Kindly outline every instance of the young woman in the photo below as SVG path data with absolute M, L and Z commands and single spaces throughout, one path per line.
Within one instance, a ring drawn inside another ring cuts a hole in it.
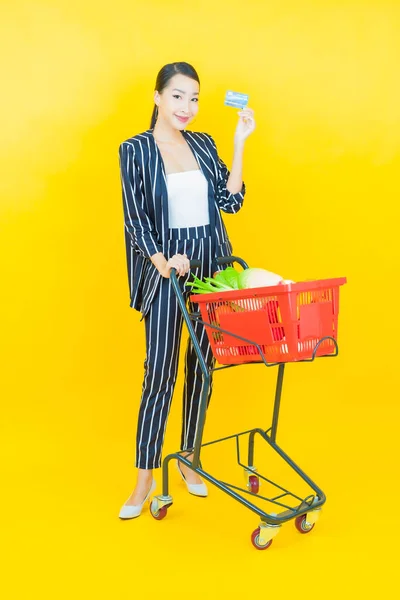
M 253 111 L 247 108 L 239 112 L 239 119 L 234 136 L 234 156 L 230 173 L 218 154 L 211 135 L 185 130 L 197 115 L 199 107 L 199 78 L 193 66 L 183 62 L 164 65 L 157 77 L 154 96 L 155 103 L 150 129 L 123 142 L 119 149 L 131 307 L 141 312 L 145 321 L 146 343 L 145 369 L 137 432 L 136 465 L 138 472 L 136 487 L 121 509 L 119 517 L 125 520 L 139 516 L 143 505 L 155 488 L 152 470 L 161 466 L 161 452 L 177 371 L 181 330 L 183 319 L 169 279 L 171 268 L 176 269 L 180 287 L 187 300 L 191 288 L 184 285 L 190 278 L 190 259 L 201 259 L 202 267 L 196 272 L 198 277 L 211 276 L 219 269 L 215 258 L 232 255 L 232 248 L 220 212 L 235 213 L 241 208 L 246 188 L 242 180 L 242 160 L 245 141 L 255 128 Z M 181 451 L 191 462 L 202 386 L 202 374 L 190 339 L 186 350 Z M 206 497 L 207 487 L 198 475 L 181 463 L 178 467 L 190 493 Z M 214 363 L 204 326 L 193 324 L 208 366 L 212 367 Z

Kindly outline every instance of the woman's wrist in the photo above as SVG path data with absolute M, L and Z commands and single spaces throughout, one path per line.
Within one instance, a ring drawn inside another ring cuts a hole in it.
M 242 190 L 243 182 L 242 178 L 243 162 L 244 140 L 234 138 L 234 151 L 231 169 L 226 185 L 226 187 L 229 193 L 234 194 L 238 193 Z
M 243 152 L 244 150 L 245 143 L 245 139 L 237 139 L 235 136 L 234 141 L 234 152 Z
M 150 259 L 161 275 L 165 277 L 167 262 L 168 262 L 162 253 L 163 252 L 158 252 L 150 257 Z

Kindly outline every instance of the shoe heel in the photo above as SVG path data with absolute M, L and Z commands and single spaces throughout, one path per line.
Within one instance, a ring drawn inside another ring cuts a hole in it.
M 153 478 L 149 491 L 141 504 L 137 505 L 128 505 L 124 504 L 120 509 L 119 518 L 123 520 L 126 520 L 138 517 L 141 514 L 143 507 L 146 503 L 146 502 L 151 500 L 151 495 L 153 491 L 154 491 L 156 487 L 156 483 Z
M 208 495 L 208 490 L 206 485 L 204 482 L 200 484 L 192 484 L 188 483 L 185 477 L 180 468 L 179 464 L 179 460 L 177 460 L 176 465 L 177 468 L 184 482 L 185 483 L 190 494 L 200 497 L 207 497 Z

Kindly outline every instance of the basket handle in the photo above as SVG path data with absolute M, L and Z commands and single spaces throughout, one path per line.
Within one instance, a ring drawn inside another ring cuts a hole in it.
M 200 260 L 198 259 L 191 259 L 190 262 L 190 269 L 196 268 L 200 268 L 202 264 Z
M 237 262 L 245 269 L 249 268 L 247 263 L 239 257 L 233 256 L 223 256 L 216 259 L 218 265 L 222 265 Z M 199 259 L 190 259 L 190 269 L 200 268 L 202 264 Z M 174 268 L 171 271 L 177 272 Z
M 248 264 L 242 259 L 240 257 L 232 256 L 226 256 L 222 257 L 218 257 L 217 260 L 217 264 L 220 265 L 237 262 L 241 265 L 243 269 L 245 269 L 249 268 Z

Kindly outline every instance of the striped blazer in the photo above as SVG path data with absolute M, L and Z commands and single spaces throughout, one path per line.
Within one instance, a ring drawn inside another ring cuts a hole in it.
M 153 128 L 122 142 L 119 147 L 119 160 L 122 190 L 125 231 L 125 241 L 130 297 L 130 306 L 141 312 L 145 316 L 155 295 L 162 277 L 149 258 L 157 252 L 162 252 L 166 257 L 168 238 L 168 198 L 166 174 L 162 157 L 153 135 Z M 226 188 L 229 172 L 225 164 L 218 155 L 215 142 L 209 134 L 182 130 L 182 134 L 190 147 L 208 183 L 208 197 L 213 253 L 214 257 L 231 255 L 233 250 L 220 212 L 237 213 L 242 206 L 246 188 L 243 182 L 241 192 L 232 195 Z M 214 260 L 213 271 L 217 270 L 216 260 Z

